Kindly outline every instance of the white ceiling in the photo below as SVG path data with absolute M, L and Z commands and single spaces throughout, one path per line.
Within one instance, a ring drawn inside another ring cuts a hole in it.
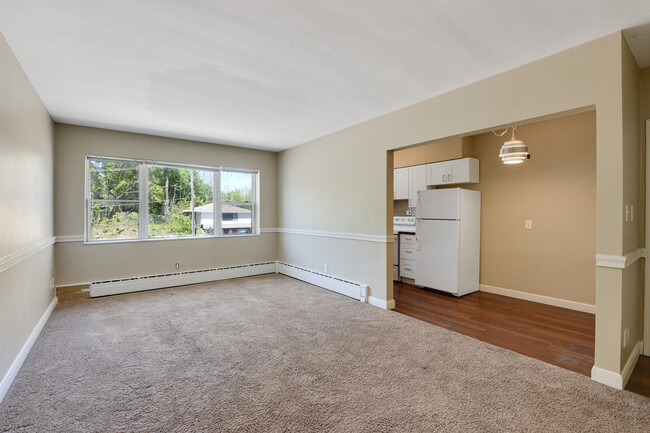
M 273 150 L 282 150 L 610 33 L 650 22 L 650 0 L 491 0 L 330 0 L 317 2 L 301 0 L 138 0 L 1 0 L 0 5 L 0 28 L 55 121 Z M 648 33 L 647 25 L 635 40 L 642 41 Z

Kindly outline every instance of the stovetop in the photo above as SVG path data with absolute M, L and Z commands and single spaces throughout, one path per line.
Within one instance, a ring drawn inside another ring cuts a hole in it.
M 400 232 L 406 232 L 415 233 L 415 217 L 411 216 L 393 216 L 393 233 L 396 234 Z

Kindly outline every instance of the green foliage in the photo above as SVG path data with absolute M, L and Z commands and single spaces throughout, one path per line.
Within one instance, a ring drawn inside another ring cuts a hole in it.
M 150 214 L 149 221 L 149 236 L 154 237 L 175 237 L 192 236 L 192 224 L 190 214 L 184 214 L 181 207 L 174 206 L 171 210 L 167 218 L 161 215 Z
M 189 209 L 191 201 L 191 182 L 190 170 L 156 166 L 150 166 L 149 171 L 149 211 L 151 215 L 165 216 L 170 214 L 171 210 L 174 206 L 185 209 Z M 213 201 L 213 190 L 212 183 L 205 180 L 212 177 L 212 172 L 193 170 L 194 196 L 194 206 L 197 207 Z
M 221 194 L 221 200 L 224 202 L 251 202 L 251 194 L 250 190 L 246 191 L 242 193 L 239 189 L 235 189 L 227 192 L 222 190 Z
M 139 218 L 137 212 L 114 212 L 111 217 L 105 212 L 94 213 L 92 222 L 91 233 L 91 239 L 125 239 L 138 237 L 138 225 Z

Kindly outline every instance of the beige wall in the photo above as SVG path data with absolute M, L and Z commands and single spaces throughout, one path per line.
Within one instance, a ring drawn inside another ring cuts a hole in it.
M 423 144 L 405 149 L 395 150 L 393 156 L 394 160 L 394 168 L 398 168 L 442 161 L 470 156 L 471 152 L 471 146 L 468 141 L 460 137 L 450 139 L 442 140 Z
M 596 107 L 596 213 L 596 253 L 620 256 L 626 252 L 623 239 L 632 229 L 623 230 L 623 198 L 637 192 L 637 187 L 624 180 L 624 158 L 622 82 L 622 34 L 616 33 L 363 123 L 282 152 L 279 159 L 279 222 L 281 228 L 309 230 L 316 233 L 337 232 L 388 236 L 392 211 L 392 195 L 388 189 L 393 155 L 389 151 L 420 143 L 482 132 L 512 124 L 583 110 L 588 107 Z M 596 366 L 619 374 L 621 370 L 621 306 L 624 289 L 622 270 L 598 266 L 596 270 L 596 301 L 597 307 Z M 389 300 L 392 296 L 392 284 L 387 272 L 381 272 L 382 263 L 390 263 L 391 245 L 376 243 L 369 254 L 349 263 L 342 263 L 335 273 L 342 277 L 355 274 L 358 268 L 377 269 L 377 273 L 365 273 L 356 278 L 370 285 L 371 296 Z M 338 249 L 351 240 L 333 240 L 327 251 L 320 251 L 317 236 L 280 234 L 280 246 L 289 242 L 298 265 L 312 263 L 322 257 L 334 257 Z M 360 237 L 352 242 L 367 242 Z M 608 302 L 612 297 L 619 302 Z
M 52 216 L 53 124 L 46 110 L 3 37 L 0 33 L 0 123 L 0 270 L 0 347 L 0 380 L 4 377 L 32 331 L 54 297 L 50 284 L 53 273 L 53 247 L 38 248 L 37 244 L 46 245 L 52 241 Z M 23 260 L 10 260 L 20 253 L 35 253 Z
M 641 177 L 639 173 L 640 141 L 639 132 L 640 128 L 639 109 L 640 71 L 625 39 L 621 39 L 622 52 L 622 70 L 623 78 L 622 85 L 623 107 L 623 143 L 624 169 L 623 173 L 624 185 L 624 202 L 633 205 L 635 210 L 634 221 L 623 222 L 623 253 L 629 253 L 643 246 L 643 240 L 639 238 L 643 221 L 638 217 Z M 641 304 L 644 284 L 642 271 L 644 262 L 640 261 L 624 270 L 622 295 L 621 334 L 620 345 L 621 349 L 620 364 L 624 366 L 638 342 L 642 340 L 643 335 L 643 314 Z M 630 342 L 623 348 L 622 334 L 625 329 L 630 329 Z
M 488 285 L 592 305 L 595 304 L 596 206 L 596 113 L 592 111 L 516 127 L 516 137 L 523 140 L 531 153 L 531 159 L 520 165 L 504 165 L 497 156 L 502 145 L 511 136 L 498 137 L 490 132 L 472 137 L 474 157 L 480 160 L 480 184 L 461 185 L 463 188 L 479 190 L 482 194 L 480 283 Z M 532 220 L 532 230 L 525 230 L 524 225 L 526 219 Z
M 262 229 L 277 227 L 277 153 L 198 142 L 61 124 L 56 124 L 55 129 L 55 232 L 57 236 L 82 236 L 84 229 L 84 163 L 86 154 L 105 156 L 143 158 L 171 162 L 256 169 L 260 169 L 260 224 Z M 165 240 L 86 245 L 81 241 L 56 243 L 56 284 L 61 285 L 90 282 L 105 279 L 148 275 L 175 271 L 174 264 L 179 262 L 182 270 L 201 269 L 276 260 L 277 244 L 275 233 L 264 233 L 258 236 L 180 240 Z
M 640 135 L 640 173 L 644 177 L 642 185 L 645 185 L 640 194 L 640 211 L 647 209 L 647 200 L 648 182 L 650 182 L 650 178 L 647 174 L 646 167 L 650 166 L 647 163 L 647 159 L 650 155 L 647 151 L 648 135 L 647 125 L 646 120 L 650 119 L 650 66 L 640 70 L 639 89 Z M 650 356 L 650 283 L 646 282 L 646 286 L 644 298 L 644 320 L 645 324 L 643 333 L 644 337 L 644 354 Z M 647 227 L 644 226 L 640 242 L 648 249 L 649 242 L 646 239 L 648 235 Z M 650 275 L 650 260 L 645 259 L 646 267 L 645 275 Z M 648 211 L 640 215 L 640 221 L 646 221 Z

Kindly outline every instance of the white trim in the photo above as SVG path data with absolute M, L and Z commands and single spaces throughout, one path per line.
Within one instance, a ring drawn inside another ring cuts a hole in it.
M 623 256 L 615 255 L 600 254 L 596 254 L 596 265 L 599 267 L 607 267 L 611 268 L 624 269 L 626 268 L 641 258 L 644 258 L 646 254 L 645 248 L 639 248 Z
M 286 275 L 335 292 L 366 303 L 368 289 L 367 285 L 358 283 L 343 279 L 327 274 L 323 274 L 309 269 L 286 263 L 278 262 L 278 273 Z
M 592 367 L 591 374 L 592 379 L 598 382 L 620 390 L 624 389 L 635 367 L 639 357 L 643 350 L 643 342 L 638 341 L 634 347 L 627 361 L 620 374 L 594 366 Z
M 591 371 L 591 378 L 595 381 L 614 388 L 619 390 L 623 390 L 623 380 L 621 375 L 617 373 L 597 367 L 594 365 Z
M 588 304 L 556 298 L 535 294 L 503 288 L 482 284 L 479 285 L 479 290 L 484 292 L 496 294 L 529 301 L 555 306 L 588 313 L 595 314 L 596 312 L 596 306 L 594 305 Z
M 70 235 L 66 236 L 57 236 L 56 239 L 56 243 L 80 242 L 84 242 L 84 236 L 82 235 Z
M 643 334 L 644 335 L 643 339 L 644 341 L 643 352 L 646 356 L 650 356 L 650 261 L 646 260 L 644 270 L 645 274 L 644 277 L 644 305 L 643 309 L 644 313 Z M 646 138 L 645 142 L 646 150 L 646 191 L 650 191 L 650 176 L 647 176 L 650 159 L 650 155 L 648 151 L 650 148 L 650 119 L 645 119 Z M 650 234 L 647 229 L 650 228 L 650 201 L 646 197 L 645 226 L 645 246 L 650 247 Z
M 144 276 L 91 283 L 90 290 L 90 296 L 94 297 L 141 291 L 221 280 L 273 273 L 275 273 L 277 268 L 276 262 L 261 263 L 233 266 L 204 270 L 190 271 L 158 275 Z
M 99 241 L 93 241 L 86 243 L 90 245 L 98 244 L 117 243 L 130 242 L 147 241 L 145 242 L 154 241 L 177 240 L 200 239 L 210 239 L 225 238 L 244 237 L 259 236 L 259 234 L 240 234 L 238 235 L 206 236 L 183 237 L 165 238 L 137 239 L 130 239 Z M 84 235 L 69 235 L 67 236 L 56 236 L 56 243 L 84 242 Z M 272 233 L 277 232 L 277 229 L 261 229 L 261 234 Z
M 302 235 L 311 236 L 354 240 L 383 243 L 390 243 L 394 242 L 394 235 L 387 236 L 383 235 L 377 235 L 361 234 L 337 232 L 332 232 L 311 230 L 284 228 L 274 229 L 279 233 Z
M 16 265 L 26 259 L 54 244 L 56 239 L 55 237 L 50 237 L 26 246 L 18 250 L 3 257 L 0 257 L 0 273 Z
M 55 296 L 39 320 L 8 370 L 0 383 L 0 402 L 2 402 L 12 383 L 19 371 L 23 363 L 43 328 L 50 316 L 58 301 L 56 296 Z
M 637 363 L 638 359 L 640 355 L 643 351 L 643 341 L 638 341 L 628 359 L 621 373 L 622 378 L 623 382 L 623 389 L 626 385 L 630 378 Z
M 371 305 L 387 310 L 391 310 L 395 308 L 395 303 L 394 299 L 387 301 L 374 297 L 370 296 L 368 299 L 368 303 Z

